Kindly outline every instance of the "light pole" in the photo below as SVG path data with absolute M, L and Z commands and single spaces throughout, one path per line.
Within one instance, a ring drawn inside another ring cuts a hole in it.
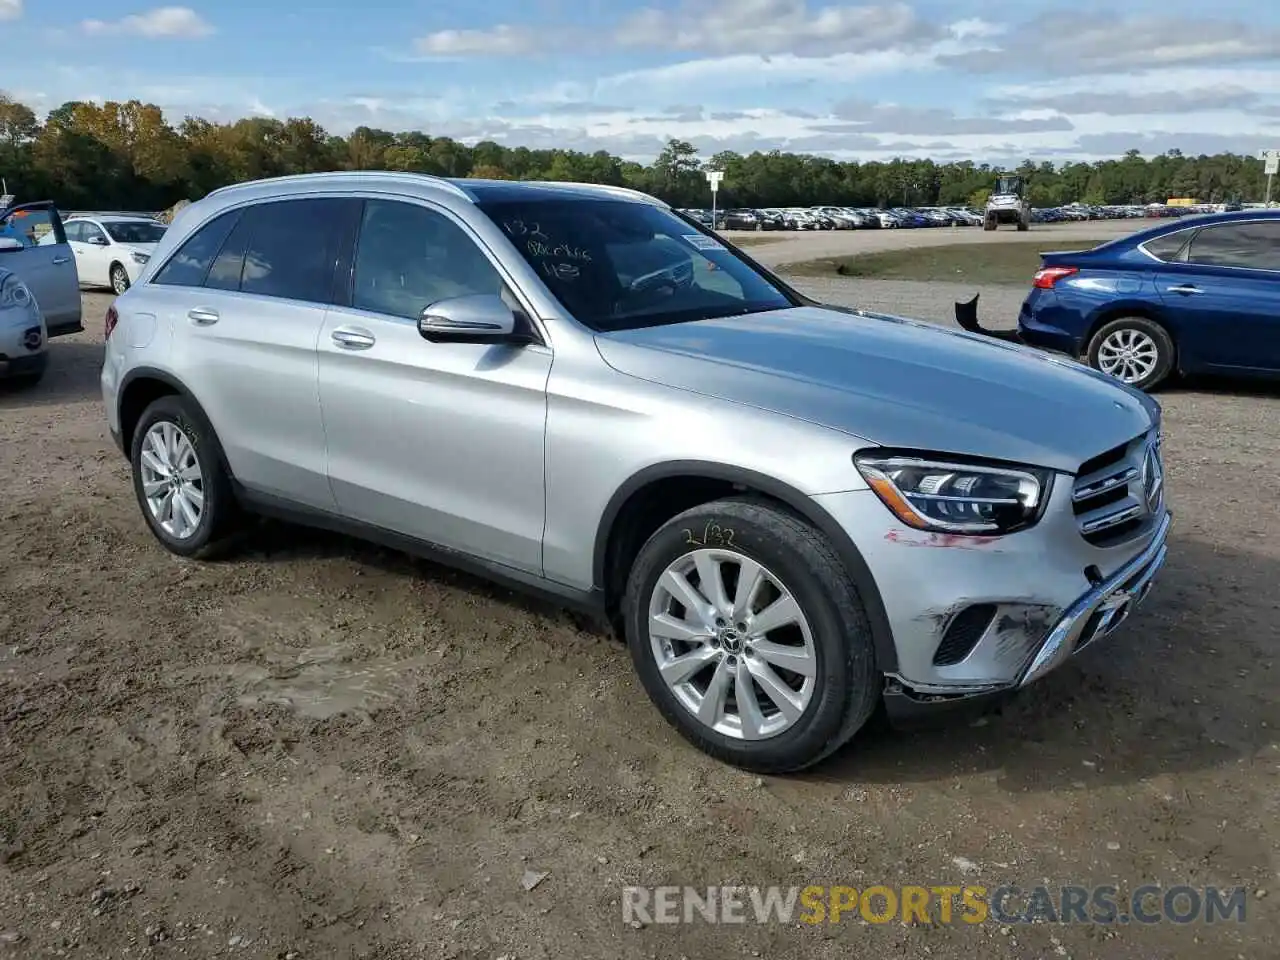
M 718 191 L 720 183 L 724 177 L 723 171 L 707 170 L 705 174 L 710 186 L 712 197 L 712 230 L 716 230 L 717 226 L 717 213 Z

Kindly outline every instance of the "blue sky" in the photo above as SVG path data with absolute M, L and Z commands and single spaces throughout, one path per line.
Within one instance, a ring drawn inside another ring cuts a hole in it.
M 160 104 L 175 123 L 188 113 L 225 121 L 248 115 L 310 115 L 337 134 L 361 124 L 536 147 L 566 146 L 649 160 L 669 136 L 690 140 L 706 155 L 718 150 L 789 149 L 857 160 L 909 155 L 988 160 L 1095 158 L 1130 149 L 1252 152 L 1280 145 L 1280 5 L 1271 0 L 1126 0 L 1117 4 L 1044 0 L 999 4 L 962 0 L 858 2 L 787 0 L 394 0 L 364 4 L 335 0 L 295 4 L 225 0 L 156 7 L 137 0 L 0 0 L 0 36 L 6 51 L 0 89 L 44 112 L 69 99 L 140 99 Z

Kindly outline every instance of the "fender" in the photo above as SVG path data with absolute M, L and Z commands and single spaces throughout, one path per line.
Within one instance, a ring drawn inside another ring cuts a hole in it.
M 129 370 L 120 381 L 116 391 L 116 401 L 118 420 L 123 426 L 122 405 L 130 384 L 139 379 L 155 380 L 164 383 L 185 400 L 189 402 L 207 419 L 202 406 L 181 380 L 167 371 L 156 367 L 140 366 Z M 131 455 L 125 439 L 122 435 L 116 439 L 126 457 Z
M 593 578 L 598 590 L 604 588 L 608 546 L 617 518 L 626 502 L 636 493 L 653 482 L 674 477 L 686 477 L 725 481 L 759 492 L 779 501 L 804 518 L 824 534 L 838 555 L 864 603 L 871 629 L 877 669 L 888 674 L 897 668 L 897 658 L 891 630 L 881 595 L 864 557 L 845 531 L 824 509 L 803 493 L 771 477 L 748 469 L 712 462 L 682 460 L 658 464 L 640 470 L 621 485 L 608 502 L 598 526 L 594 545 Z

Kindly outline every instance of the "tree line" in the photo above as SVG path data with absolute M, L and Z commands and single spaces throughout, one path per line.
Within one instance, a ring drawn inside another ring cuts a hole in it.
M 719 200 L 721 207 L 953 205 L 983 202 L 1001 169 L 970 161 L 939 163 L 925 159 L 856 162 L 786 152 L 720 153 L 705 159 L 691 143 L 673 139 L 651 164 L 640 164 L 601 151 L 537 150 L 484 141 L 471 145 L 417 131 L 393 132 L 361 126 L 345 137 L 331 134 L 310 118 L 247 118 L 224 124 L 191 116 L 172 126 L 157 105 L 138 102 L 66 102 L 41 121 L 32 109 L 0 93 L 0 175 L 19 199 L 53 199 L 66 209 L 161 210 L 234 182 L 286 174 L 348 169 L 385 169 L 457 177 L 594 182 L 637 188 L 679 206 L 710 206 L 705 169 L 725 171 Z M 1261 160 L 1240 155 L 1186 156 L 1177 151 L 1147 159 L 1134 149 L 1121 158 L 1094 162 L 1037 163 L 1028 159 L 1015 170 L 1027 179 L 1032 205 L 1048 207 L 1077 201 L 1096 205 L 1161 202 L 1173 197 L 1192 197 L 1207 203 L 1261 199 L 1265 183 Z

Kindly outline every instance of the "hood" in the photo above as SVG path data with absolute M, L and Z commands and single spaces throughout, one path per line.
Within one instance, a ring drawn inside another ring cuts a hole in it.
M 817 306 L 600 334 L 595 339 L 604 361 L 623 374 L 787 415 L 842 431 L 878 445 L 988 457 L 1075 472 L 1084 461 L 1132 439 L 1159 421 L 1159 407 L 1152 399 L 1086 367 L 1017 346 L 902 318 Z

